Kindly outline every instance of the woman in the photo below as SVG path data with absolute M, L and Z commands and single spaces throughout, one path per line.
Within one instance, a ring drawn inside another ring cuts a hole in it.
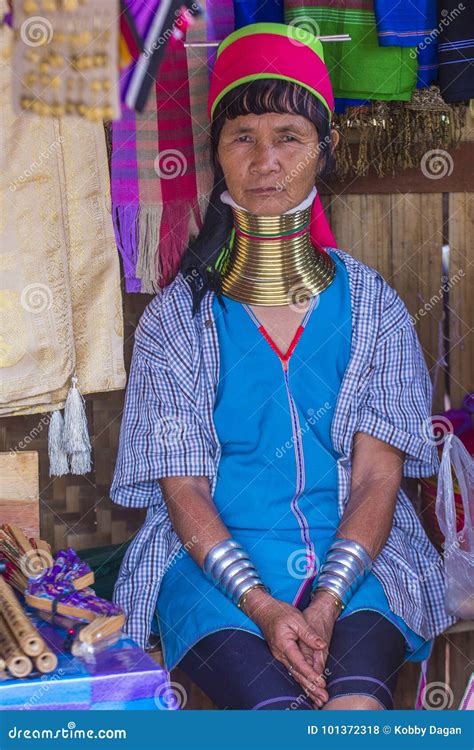
M 399 667 L 405 660 L 420 661 L 430 653 L 433 636 L 455 621 L 444 612 L 442 575 L 438 558 L 400 485 L 402 476 L 430 476 L 438 471 L 438 459 L 430 427 L 431 385 L 418 341 L 404 303 L 378 273 L 335 247 L 314 184 L 330 168 L 338 137 L 330 125 L 334 103 L 320 41 L 290 26 L 269 23 L 248 25 L 231 34 L 219 47 L 210 87 L 209 104 L 215 183 L 202 233 L 186 251 L 178 277 L 146 309 L 137 328 L 112 494 L 114 502 L 149 509 L 146 523 L 124 560 L 114 596 L 127 612 L 127 632 L 146 646 L 153 607 L 168 669 L 179 666 L 223 709 L 391 709 Z

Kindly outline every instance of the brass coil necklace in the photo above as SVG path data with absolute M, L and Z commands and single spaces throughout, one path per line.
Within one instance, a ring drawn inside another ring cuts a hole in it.
M 223 293 L 233 299 L 249 304 L 275 306 L 302 302 L 327 288 L 335 277 L 336 266 L 329 254 L 320 250 L 312 244 L 310 230 L 312 202 L 302 209 L 276 216 L 262 216 L 253 214 L 227 199 L 233 210 L 234 224 L 230 244 L 221 272 L 221 285 Z

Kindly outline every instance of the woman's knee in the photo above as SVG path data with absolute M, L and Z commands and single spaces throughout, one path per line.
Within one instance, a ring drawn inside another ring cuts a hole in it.
M 361 694 L 352 694 L 350 695 L 340 696 L 330 699 L 322 708 L 322 710 L 385 710 L 385 708 L 376 698 Z

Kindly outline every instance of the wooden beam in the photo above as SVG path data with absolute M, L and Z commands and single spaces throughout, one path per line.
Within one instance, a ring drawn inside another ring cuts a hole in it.
M 402 170 L 398 170 L 394 176 L 390 175 L 379 177 L 373 169 L 369 169 L 369 174 L 363 177 L 350 176 L 343 181 L 339 181 L 333 178 L 317 185 L 319 194 L 381 194 L 414 193 L 436 193 L 449 192 L 453 193 L 472 192 L 474 185 L 474 141 L 459 142 L 456 148 L 446 152 L 452 161 L 448 166 L 447 174 L 440 178 L 426 176 L 420 167 Z M 354 159 L 357 152 L 358 144 L 350 144 Z

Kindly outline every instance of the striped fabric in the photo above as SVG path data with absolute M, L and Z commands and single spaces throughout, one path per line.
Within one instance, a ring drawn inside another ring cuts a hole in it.
M 191 316 L 191 292 L 182 273 L 147 305 L 137 327 L 122 422 L 117 460 L 110 496 L 114 502 L 127 507 L 148 507 L 147 519 L 127 551 L 116 583 L 114 597 L 127 613 L 126 632 L 145 648 L 147 644 L 161 580 L 166 567 L 182 547 L 170 521 L 157 478 L 168 476 L 195 475 L 209 477 L 212 495 L 215 488 L 221 449 L 212 416 L 219 373 L 219 345 L 212 307 L 213 291 L 206 294 L 196 318 Z M 355 432 L 362 430 L 406 452 L 404 475 L 410 477 L 432 476 L 439 471 L 437 448 L 431 438 L 431 383 L 419 342 L 404 302 L 380 274 L 341 249 L 334 249 L 348 269 L 353 319 L 352 355 L 344 375 L 331 428 L 334 448 L 341 457 L 338 461 L 338 510 L 341 517 L 349 496 L 352 445 Z M 444 609 L 444 578 L 440 557 L 426 535 L 409 498 L 400 487 L 391 533 L 372 568 L 384 587 L 392 610 L 414 630 L 428 640 L 455 621 Z
M 374 7 L 380 44 L 385 46 L 404 46 L 415 47 L 428 35 L 434 30 L 435 23 L 429 23 L 428 18 L 435 21 L 435 3 L 431 0 L 374 0 Z
M 135 112 L 123 106 L 122 119 L 112 122 L 111 185 L 112 211 L 116 240 L 123 262 L 126 292 L 158 293 L 176 274 L 183 253 L 190 238 L 197 235 L 202 226 L 213 182 L 213 172 L 208 153 L 209 123 L 207 116 L 208 80 L 216 52 L 216 48 L 186 48 L 172 37 L 164 48 L 158 76 L 143 112 Z M 186 41 L 220 40 L 233 30 L 234 17 L 232 0 L 207 0 L 205 10 L 186 31 Z M 160 5 L 159 0 L 126 0 L 139 34 L 146 38 Z M 135 70 L 132 66 L 121 74 L 121 93 L 124 98 Z
M 439 84 L 442 96 L 445 102 L 452 103 L 470 100 L 474 97 L 474 11 L 471 3 L 462 4 L 454 0 L 443 0 L 439 5 L 439 24 L 441 31 L 438 48 L 439 52 Z
M 416 47 L 418 63 L 417 76 L 417 88 L 427 87 L 437 80 L 438 72 L 437 28 L 437 9 L 435 0 L 374 0 L 374 6 L 379 44 L 385 46 Z
M 417 57 L 413 47 L 387 46 L 380 46 L 374 9 L 374 0 L 285 0 L 285 22 L 308 29 L 319 35 L 348 33 L 352 41 L 324 43 L 324 54 L 335 97 L 340 98 L 371 100 L 409 100 L 416 86 L 417 74 Z

